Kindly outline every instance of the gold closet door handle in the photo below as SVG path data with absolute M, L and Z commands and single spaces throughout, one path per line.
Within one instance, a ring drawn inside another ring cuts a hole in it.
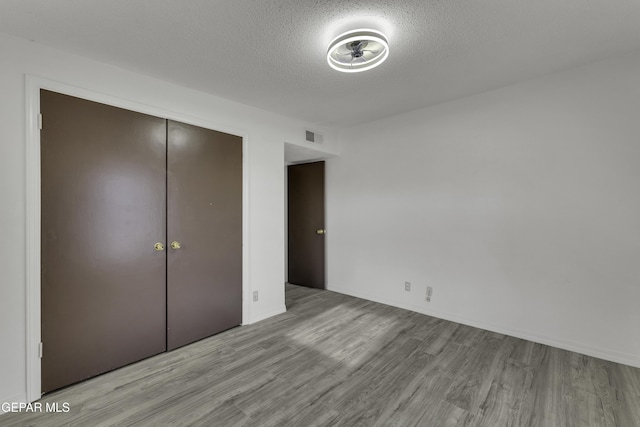
M 165 248 L 164 244 L 160 242 L 156 242 L 158 243 L 155 243 L 154 248 L 156 251 L 163 251 Z
M 326 234 L 326 230 L 322 229 L 318 229 L 317 231 L 316 229 L 316 233 L 319 235 L 323 235 Z
M 172 241 L 174 242 L 171 242 L 170 247 L 175 250 L 182 248 L 180 242 L 176 241 Z

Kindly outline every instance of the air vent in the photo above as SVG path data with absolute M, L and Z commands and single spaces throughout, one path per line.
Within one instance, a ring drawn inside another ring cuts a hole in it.
M 306 133 L 306 141 L 311 142 L 315 142 L 315 133 L 307 130 Z
M 321 144 L 323 140 L 321 135 L 317 133 L 312 131 L 306 130 L 306 141 L 309 142 L 314 143 Z

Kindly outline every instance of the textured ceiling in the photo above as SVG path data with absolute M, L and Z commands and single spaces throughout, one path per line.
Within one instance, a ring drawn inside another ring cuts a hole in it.
M 376 119 L 476 93 L 640 48 L 640 0 L 369 0 L 0 0 L 0 31 L 113 64 L 236 101 L 301 119 L 317 125 L 341 127 Z M 378 68 L 364 73 L 347 74 L 334 71 L 325 63 L 326 47 L 335 35 L 356 27 L 369 27 L 386 32 L 390 43 L 390 58 Z

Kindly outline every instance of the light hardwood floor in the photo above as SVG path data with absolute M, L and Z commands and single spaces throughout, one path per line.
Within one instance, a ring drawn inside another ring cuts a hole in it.
M 286 296 L 288 312 L 253 325 L 240 327 L 177 350 L 160 355 L 45 396 L 41 403 L 69 402 L 69 413 L 7 414 L 0 416 L 1 426 L 99 426 L 124 425 L 150 426 L 189 425 L 216 426 L 490 426 L 563 426 L 640 427 L 640 369 L 606 361 L 335 293 L 287 285 Z

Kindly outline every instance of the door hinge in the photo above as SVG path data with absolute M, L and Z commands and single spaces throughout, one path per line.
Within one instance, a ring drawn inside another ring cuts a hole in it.
M 39 358 L 43 358 L 43 342 L 40 342 L 38 348 Z
M 41 113 L 39 113 L 38 118 L 38 125 L 40 130 L 42 130 L 43 126 L 43 117 Z

